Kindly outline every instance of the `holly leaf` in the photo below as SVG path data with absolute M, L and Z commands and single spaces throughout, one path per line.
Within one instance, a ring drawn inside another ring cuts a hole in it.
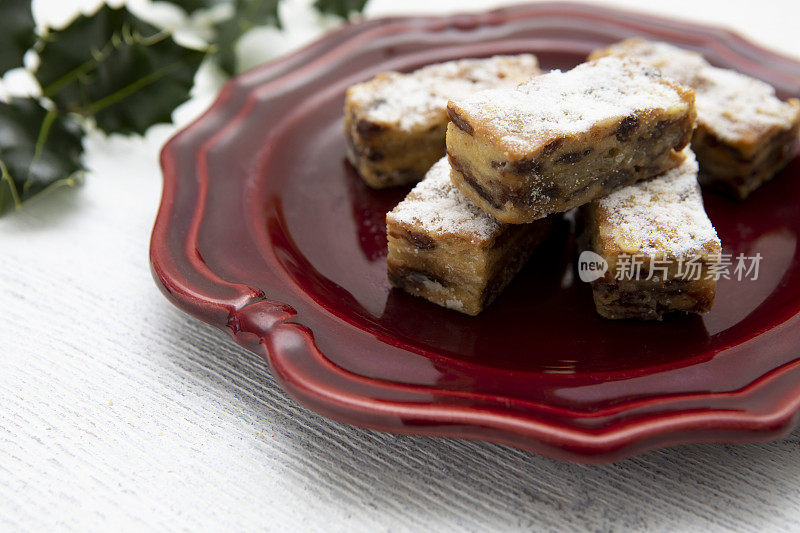
M 31 10 L 31 0 L 0 0 L 0 75 L 11 69 L 23 66 L 23 59 L 26 51 L 33 46 L 35 39 L 34 29 L 35 25 Z
M 279 0 L 234 0 L 234 13 L 232 17 L 215 25 L 217 51 L 216 55 L 219 66 L 228 74 L 233 76 L 237 71 L 235 48 L 237 41 L 245 33 L 256 26 L 273 25 L 281 29 L 281 23 L 278 11 Z
M 166 0 L 167 2 L 181 7 L 187 14 L 191 14 L 199 10 L 208 9 L 220 4 L 225 3 L 231 0 Z
M 362 12 L 368 0 L 315 0 L 314 7 L 320 12 L 339 16 L 340 17 L 346 19 L 354 12 Z
M 61 115 L 54 109 L 47 110 L 32 98 L 14 98 L 7 102 L 0 102 L 0 215 L 13 208 L 19 208 L 23 202 L 48 190 L 63 186 L 73 186 L 78 182 L 84 168 L 81 163 L 82 147 L 82 132 L 78 123 L 69 117 Z
M 43 90 L 43 95 L 53 100 L 59 110 L 94 118 L 99 128 L 109 133 L 143 133 L 155 123 L 170 122 L 173 109 L 189 98 L 195 74 L 206 52 L 179 46 L 166 31 L 161 31 L 138 18 L 123 7 L 116 9 L 104 5 L 93 15 L 79 17 L 64 29 L 52 32 L 39 45 L 40 65 L 35 74 Z

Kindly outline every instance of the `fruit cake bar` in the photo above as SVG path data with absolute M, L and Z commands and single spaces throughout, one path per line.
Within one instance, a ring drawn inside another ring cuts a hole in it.
M 540 73 L 536 57 L 528 53 L 510 56 L 496 56 L 484 59 L 465 59 L 430 65 L 408 74 L 393 72 L 381 73 L 369 81 L 352 86 L 347 91 L 345 103 L 345 131 L 348 143 L 348 158 L 365 182 L 373 188 L 379 188 L 416 183 L 445 152 L 445 133 L 448 120 L 446 109 L 448 98 L 465 96 L 475 91 L 498 86 L 513 86 Z
M 701 182 L 712 184 L 742 199 L 782 169 L 796 155 L 800 125 L 800 101 L 794 98 L 784 102 L 776 96 L 774 88 L 763 82 L 737 72 L 712 66 L 698 54 L 665 43 L 645 41 L 641 39 L 629 39 L 592 53 L 590 59 L 607 56 L 633 57 L 659 68 L 664 75 L 695 89 L 698 126 L 691 143 L 701 166 Z
M 446 158 L 442 158 L 430 170 L 422 181 L 387 215 L 388 255 L 388 274 L 391 285 L 442 306 L 471 315 L 476 315 L 489 305 L 513 278 L 530 256 L 533 250 L 544 238 L 551 228 L 553 220 L 549 218 L 525 225 L 511 225 L 502 223 L 480 209 L 460 192 L 450 181 L 450 167 Z
M 715 265 L 719 265 L 721 249 L 720 241 L 705 211 L 697 178 L 698 167 L 694 154 L 688 149 L 684 163 L 660 176 L 621 189 L 601 199 L 593 201 L 584 208 L 585 240 L 587 248 L 603 258 L 608 267 L 603 276 L 592 282 L 595 305 L 599 315 L 612 319 L 661 319 L 665 313 L 676 311 L 702 313 L 711 310 L 716 290 Z
M 678 152 L 688 144 L 695 122 L 694 91 L 662 77 L 656 69 L 628 59 L 606 58 L 581 65 L 567 72 L 555 71 L 535 78 L 516 87 L 481 91 L 466 97 L 450 99 L 448 110 L 451 120 L 447 133 L 447 152 L 453 169 L 452 178 L 459 189 L 480 207 L 502 221 L 510 223 L 529 222 L 552 213 L 563 212 L 605 195 L 617 188 L 661 173 L 680 164 Z

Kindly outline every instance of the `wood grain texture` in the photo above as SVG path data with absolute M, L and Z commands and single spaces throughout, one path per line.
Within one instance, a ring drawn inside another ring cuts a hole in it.
M 263 362 L 215 330 L 179 312 L 158 293 L 148 270 L 147 247 L 161 187 L 156 150 L 173 129 L 157 126 L 142 140 L 92 136 L 87 143 L 90 172 L 85 187 L 44 198 L 0 225 L 0 530 L 95 530 L 100 528 L 189 530 L 256 529 L 328 531 L 497 530 L 591 531 L 798 530 L 800 524 L 800 432 L 777 442 L 748 445 L 695 445 L 653 452 L 614 465 L 591 467 L 568 464 L 494 444 L 384 434 L 345 426 L 323 418 L 297 405 L 278 388 Z M 800 49 L 800 36 L 792 35 L 795 50 Z

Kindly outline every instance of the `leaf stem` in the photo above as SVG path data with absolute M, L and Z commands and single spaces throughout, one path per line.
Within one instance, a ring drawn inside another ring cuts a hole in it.
M 42 94 L 47 97 L 50 97 L 59 91 L 65 86 L 75 79 L 87 73 L 97 66 L 98 60 L 95 53 L 93 53 L 92 58 L 73 70 L 68 72 L 61 77 L 42 89 Z M 97 55 L 102 54 L 102 51 L 96 51 Z
M 12 199 L 15 209 L 19 209 L 22 203 L 18 192 L 15 184 L 6 166 L 2 160 L 0 160 L 0 182 L 6 182 L 11 194 Z M 2 206 L 2 202 L 0 202 L 0 206 Z
M 55 109 L 49 109 L 42 122 L 37 139 L 31 164 L 39 158 L 49 135 L 51 127 L 58 115 L 58 111 Z
M 159 69 L 142 78 L 99 100 L 92 103 L 83 110 L 84 116 L 91 116 L 120 101 L 141 89 L 156 82 L 166 74 L 180 66 L 180 62 L 176 62 Z

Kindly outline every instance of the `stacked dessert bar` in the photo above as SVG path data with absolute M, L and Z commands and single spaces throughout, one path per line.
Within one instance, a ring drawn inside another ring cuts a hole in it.
M 460 191 L 451 180 L 451 167 L 447 158 L 441 158 L 429 171 L 421 182 L 387 215 L 388 259 L 388 275 L 392 285 L 445 307 L 473 315 L 480 313 L 505 287 L 514 277 L 547 234 L 553 222 L 549 217 L 529 224 L 509 224 L 501 222 L 492 215 L 483 211 Z
M 482 209 L 508 223 L 524 223 L 580 206 L 617 188 L 661 173 L 680 164 L 680 151 L 689 143 L 696 118 L 693 91 L 659 75 L 657 71 L 632 60 L 605 58 L 577 66 L 569 72 L 553 71 L 512 88 L 481 91 L 460 99 L 450 99 L 448 110 L 451 120 L 447 133 L 447 152 L 453 168 L 452 178 L 457 187 Z
M 608 318 L 660 319 L 667 312 L 679 311 L 693 313 L 703 313 L 711 309 L 715 295 L 717 279 L 711 274 L 721 255 L 720 241 L 705 211 L 697 178 L 698 167 L 694 154 L 687 147 L 683 163 L 659 176 L 618 190 L 602 198 L 590 202 L 584 209 L 585 247 L 602 257 L 609 267 L 603 277 L 593 282 L 594 301 L 599 315 Z M 629 261 L 627 271 L 620 277 L 621 261 Z
M 698 55 L 659 43 L 630 40 L 593 53 L 588 61 L 569 71 L 539 74 L 536 58 L 526 55 L 455 61 L 426 67 L 410 74 L 386 73 L 349 89 L 345 106 L 345 129 L 348 139 L 348 157 L 367 185 L 381 187 L 419 182 L 387 216 L 388 276 L 393 286 L 445 307 L 471 315 L 480 314 L 513 279 L 562 214 L 578 207 L 584 232 L 578 242 L 608 265 L 604 274 L 592 282 L 596 310 L 605 318 L 659 319 L 671 312 L 705 313 L 713 306 L 721 243 L 704 209 L 697 175 L 743 198 L 776 173 L 795 155 L 800 119 L 800 105 L 796 100 L 780 101 L 770 86 L 737 73 L 715 68 Z M 634 257 L 638 258 L 637 268 L 620 277 L 620 268 Z
M 449 99 L 464 96 L 476 91 L 505 85 L 514 86 L 540 73 L 536 57 L 527 53 L 514 56 L 496 56 L 486 59 L 466 59 L 430 65 L 408 74 L 395 72 L 381 73 L 371 80 L 352 86 L 347 91 L 345 105 L 345 126 L 348 142 L 348 158 L 367 184 L 375 189 L 416 183 L 423 177 L 429 168 L 445 154 L 445 133 L 448 121 L 446 106 Z
M 698 54 L 665 43 L 651 42 L 640 39 L 629 39 L 590 54 L 590 59 L 608 56 L 636 58 L 659 69 L 664 75 L 696 90 L 697 126 L 691 142 L 700 164 L 701 181 L 743 199 L 783 168 L 796 154 L 800 124 L 800 101 L 792 98 L 785 102 L 776 97 L 774 88 L 761 81 L 731 70 L 714 67 Z

